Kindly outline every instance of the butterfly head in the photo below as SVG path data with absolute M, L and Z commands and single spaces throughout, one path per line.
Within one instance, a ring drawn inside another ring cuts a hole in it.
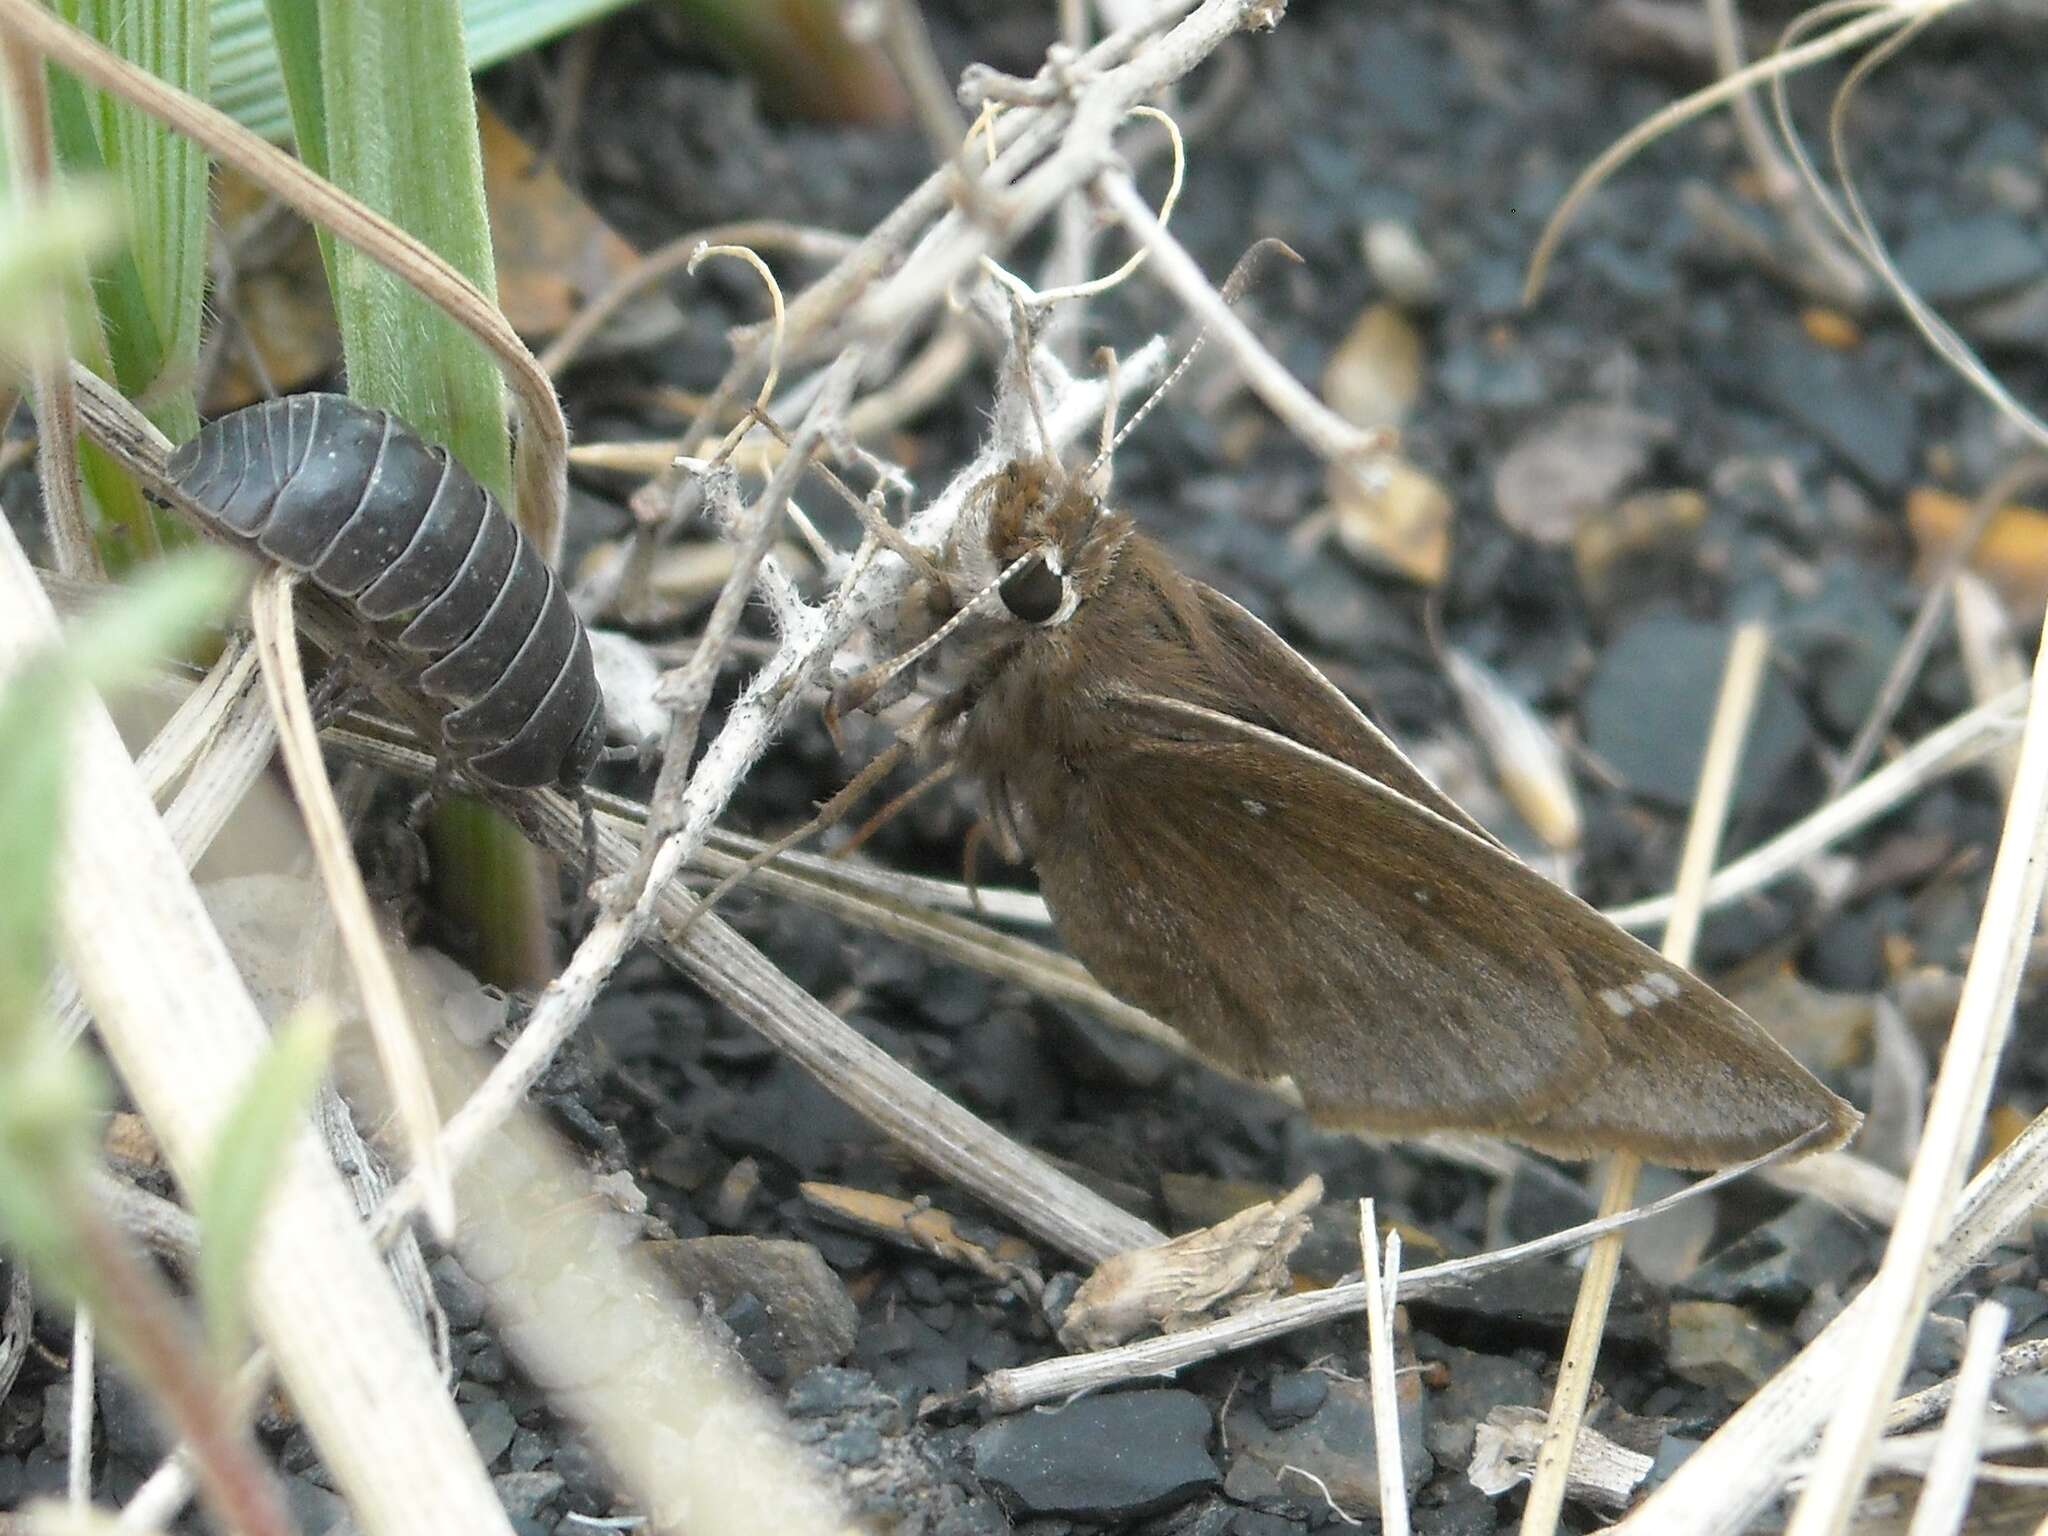
M 1130 528 L 1127 520 L 1110 511 L 1082 484 L 1043 459 L 1018 458 L 979 487 L 956 544 L 956 597 L 965 599 L 993 584 L 1000 615 L 1015 624 L 1051 631 L 1065 624 L 1107 579 Z

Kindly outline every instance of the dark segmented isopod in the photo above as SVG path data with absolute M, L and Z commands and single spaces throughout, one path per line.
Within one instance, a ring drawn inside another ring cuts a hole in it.
M 439 707 L 445 748 L 483 780 L 503 787 L 580 786 L 603 753 L 604 720 L 589 639 L 555 573 L 489 494 L 441 447 L 426 443 L 390 413 L 335 394 L 308 393 L 258 404 L 216 419 L 171 455 L 166 477 L 218 534 L 243 547 L 304 573 L 410 664 L 418 689 Z

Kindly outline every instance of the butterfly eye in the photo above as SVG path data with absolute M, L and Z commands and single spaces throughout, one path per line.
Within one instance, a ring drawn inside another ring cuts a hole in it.
M 1006 607 L 1018 619 L 1035 624 L 1045 624 L 1058 613 L 1065 601 L 1065 583 L 1061 575 L 1050 568 L 1042 556 L 1034 556 L 1000 584 L 1000 595 Z

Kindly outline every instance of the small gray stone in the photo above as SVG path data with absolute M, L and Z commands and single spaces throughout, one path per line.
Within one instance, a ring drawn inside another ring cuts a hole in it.
M 42 1431 L 42 1406 L 39 1398 L 26 1392 L 18 1391 L 0 1400 L 0 1453 L 23 1454 L 39 1442 Z
M 563 1493 L 566 1485 L 562 1476 L 552 1471 L 520 1471 L 500 1475 L 492 1480 L 499 1498 L 509 1516 L 514 1519 L 537 1519 L 543 1508 Z
M 437 1294 L 452 1331 L 458 1333 L 474 1330 L 484 1322 L 486 1293 L 452 1256 L 443 1256 L 434 1263 L 431 1270 Z
M 1742 370 L 1739 385 L 1821 440 L 1878 491 L 1901 490 L 1912 468 L 1912 446 L 1919 440 L 1917 414 L 1912 395 L 1898 387 L 1895 379 L 1866 360 L 1824 351 L 1801 336 L 1789 335 L 1760 343 L 1760 356 Z
M 1362 1380 L 1330 1379 L 1326 1405 L 1307 1422 L 1280 1431 L 1268 1427 L 1258 1413 L 1241 1405 L 1229 1417 L 1229 1443 L 1234 1453 L 1224 1492 L 1237 1501 L 1315 1518 L 1333 1505 L 1354 1519 L 1378 1512 L 1377 1464 L 1369 1385 Z M 1435 1464 L 1426 1446 L 1423 1396 L 1416 1378 L 1406 1375 L 1396 1384 L 1404 1480 L 1411 1494 L 1427 1477 Z M 1305 1473 L 1322 1482 L 1327 1494 Z
M 2048 272 L 2048 253 L 2027 222 L 2009 214 L 1991 214 L 1920 221 L 1899 248 L 1895 261 L 1904 280 L 1930 305 L 1967 304 L 2007 292 Z
M 1518 1360 L 1498 1355 L 1484 1354 L 1431 1340 L 1426 1350 L 1418 1343 L 1418 1351 L 1447 1367 L 1447 1384 L 1432 1396 L 1425 1444 L 1443 1466 L 1465 1467 L 1469 1462 L 1474 1448 L 1477 1423 L 1498 1405 L 1545 1406 L 1548 1396 L 1536 1372 Z
M 1318 1371 L 1290 1371 L 1278 1374 L 1269 1381 L 1259 1406 L 1261 1416 L 1270 1428 L 1283 1429 L 1312 1417 L 1324 1404 L 1328 1397 L 1329 1377 Z
M 1750 1231 L 1703 1263 L 1681 1286 L 1684 1293 L 1704 1299 L 1769 1307 L 1774 1313 L 1789 1314 L 1804 1306 L 1820 1284 L 1858 1271 L 1870 1252 L 1870 1239 L 1865 1229 L 1817 1199 L 1802 1199 L 1769 1222 Z
M 1792 1356 L 1791 1340 L 1777 1330 L 1763 1325 L 1742 1308 L 1716 1301 L 1684 1301 L 1672 1305 L 1669 1365 L 1675 1374 L 1739 1401 L 1751 1395 Z
M 1449 1485 L 1442 1503 L 1434 1505 L 1418 1503 L 1411 1513 L 1411 1523 L 1416 1536 L 1488 1536 L 1498 1527 L 1500 1512 L 1495 1500 L 1488 1498 L 1461 1476 L 1448 1479 Z
M 462 1405 L 462 1413 L 480 1458 L 486 1467 L 493 1465 L 509 1449 L 517 1428 L 516 1422 L 509 1406 L 501 1399 L 494 1398 Z
M 1052 1413 L 1026 1412 L 1001 1419 L 980 1429 L 971 1439 L 974 1470 L 985 1481 L 1003 1491 L 1019 1513 L 1031 1516 L 1061 1515 L 1100 1521 L 1131 1518 L 1170 1509 L 1221 1480 L 1207 1449 L 1211 1423 L 1209 1408 L 1193 1394 L 1177 1389 L 1150 1389 L 1088 1397 Z
M 786 1411 L 793 1417 L 822 1417 L 853 1410 L 875 1400 L 878 1396 L 873 1375 L 860 1370 L 826 1366 L 808 1371 L 791 1385 L 786 1401 Z
M 102 1435 L 109 1454 L 142 1463 L 152 1463 L 167 1453 L 169 1447 L 148 1397 L 119 1374 L 102 1372 L 98 1382 L 98 1412 Z
M 829 1435 L 823 1442 L 823 1451 L 836 1462 L 849 1466 L 863 1466 L 871 1464 L 880 1457 L 882 1448 L 879 1432 L 871 1424 L 857 1423 Z
M 2048 1423 L 2048 1376 L 2039 1372 L 2002 1378 L 1993 1385 L 1994 1399 L 2032 1428 Z
M 69 1377 L 45 1387 L 42 1400 L 42 1443 L 53 1456 L 68 1457 L 70 1445 L 70 1424 L 69 1420 L 72 1396 Z
M 66 1458 L 55 1454 L 45 1445 L 38 1445 L 25 1457 L 23 1495 L 24 1499 L 63 1496 L 67 1486 L 68 1468 Z
M 323 1536 L 348 1519 L 347 1505 L 339 1496 L 303 1477 L 293 1476 L 285 1480 L 284 1490 L 287 1504 L 292 1514 L 295 1528 L 305 1536 Z
M 14 1456 L 0 1456 L 0 1509 L 12 1510 L 19 1507 L 26 1487 L 26 1474 L 21 1458 Z
M 1694 799 L 1708 726 L 1729 646 L 1729 629 L 1660 611 L 1632 623 L 1604 650 L 1581 705 L 1589 745 L 1635 792 L 1673 810 L 1689 807 Z M 1734 791 L 1738 812 L 1767 802 L 1809 745 L 1810 731 L 1798 702 L 1782 675 L 1772 670 L 1764 678 Z
M 766 1312 L 767 1336 L 787 1375 L 792 1376 L 844 1359 L 856 1342 L 859 1318 L 852 1301 L 815 1246 L 804 1242 L 740 1236 L 709 1236 L 650 1245 L 653 1258 L 675 1279 L 684 1298 L 709 1295 L 722 1314 L 744 1295 L 755 1297 Z
M 526 1472 L 538 1469 L 548 1461 L 553 1452 L 549 1441 L 537 1431 L 521 1427 L 515 1435 L 508 1457 L 508 1464 L 513 1472 Z

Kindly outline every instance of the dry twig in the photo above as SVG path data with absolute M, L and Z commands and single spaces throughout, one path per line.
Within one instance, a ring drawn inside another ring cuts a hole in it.
M 976 1391 L 992 1412 L 1004 1413 L 1134 1379 L 1173 1375 L 1181 1368 L 1303 1329 L 1360 1314 L 1375 1295 L 1360 1279 L 1272 1302 L 1188 1331 L 1110 1349 L 991 1372 Z M 1459 1286 L 1477 1277 L 1577 1248 L 1705 1195 L 1796 1151 L 1801 1142 L 1718 1172 L 1661 1200 L 1510 1247 L 1409 1271 L 1399 1277 L 1396 1288 L 1400 1301 Z
M 138 782 L 127 753 L 103 709 L 82 710 L 72 738 L 73 807 L 66 821 L 65 878 L 60 882 L 59 932 L 112 1058 L 182 1181 L 197 1181 L 240 1084 L 268 1042 L 267 1032 L 198 901 L 179 855 Z M 275 1354 L 303 1421 L 364 1530 L 374 1536 L 417 1529 L 422 1521 L 485 1535 L 509 1530 L 500 1504 L 425 1350 L 398 1305 L 333 1169 L 305 1135 L 289 1155 L 251 1261 L 249 1291 L 252 1320 Z M 0 524 L 0 664 L 12 664 L 55 636 L 55 621 L 24 556 Z
M 1689 965 L 1698 933 L 1706 887 L 1733 792 L 1742 747 L 1768 658 L 1768 631 L 1758 623 L 1739 627 L 1731 641 L 1677 879 L 1673 916 L 1661 952 L 1678 965 Z M 1622 1252 L 1619 1237 L 1600 1240 L 1589 1257 L 1560 1362 L 1545 1441 L 1538 1458 L 1522 1525 L 1527 1536 L 1550 1536 L 1561 1513 L 1574 1443 L 1583 1418 L 1594 1365 Z M 1625 1152 L 1610 1161 L 1600 1203 L 1601 1215 L 1616 1213 L 1633 1202 L 1641 1161 Z
M 455 1231 L 455 1208 L 449 1173 L 439 1153 L 439 1116 L 419 1044 L 352 851 L 351 842 L 323 763 L 301 669 L 291 599 L 297 573 L 282 569 L 266 573 L 251 594 L 250 609 L 265 687 L 289 776 L 364 1006 L 365 1016 L 423 1194 L 423 1208 L 437 1234 L 445 1241 Z
M 50 542 L 61 572 L 87 577 L 104 575 L 84 506 L 79 473 L 77 407 L 65 361 L 69 353 L 66 303 L 36 300 L 42 315 L 41 334 L 30 336 L 31 353 L 28 364 L 36 413 L 38 470 Z M 5 126 L 14 183 L 13 199 L 24 219 L 33 219 L 37 205 L 47 198 L 54 173 L 54 153 L 44 73 L 40 56 L 20 38 L 0 31 L 0 70 L 4 70 L 5 89 L 0 91 L 0 126 Z
M 1975 1479 L 1989 1397 L 2010 1315 L 2004 1304 L 1986 1299 L 1972 1314 L 1948 1412 L 1931 1460 L 1909 1530 L 1909 1536 L 1948 1536 L 1962 1529 Z
M 1921 1146 L 1908 1177 L 1905 1198 L 1878 1270 L 1860 1300 L 1869 1308 L 1863 1347 L 1843 1384 L 1840 1409 L 1828 1427 L 1814 1470 L 1788 1527 L 1789 1536 L 1821 1536 L 1841 1529 L 1862 1485 L 1865 1465 L 1933 1286 L 1927 1261 L 1959 1189 L 1984 1116 L 1994 1072 L 2009 1033 L 2020 975 L 2048 879 L 2048 646 L 2036 660 L 2016 786 L 2012 794 L 1960 1000 L 1929 1105 Z
M 1387 1233 L 1383 1276 L 1373 1200 L 1363 1198 L 1359 1205 L 1363 1284 L 1368 1294 L 1367 1317 L 1369 1368 L 1380 1517 L 1384 1536 L 1408 1536 L 1409 1517 L 1397 1398 L 1393 1327 L 1400 1269 L 1400 1240 L 1397 1231 Z

